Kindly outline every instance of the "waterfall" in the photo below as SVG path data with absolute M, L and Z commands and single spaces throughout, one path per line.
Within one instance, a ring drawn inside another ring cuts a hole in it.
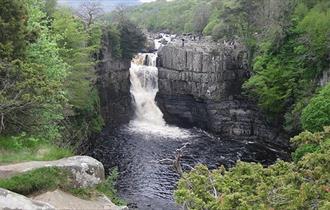
M 155 98 L 158 91 L 158 70 L 156 66 L 156 62 L 157 54 L 148 53 L 146 54 L 139 54 L 132 62 L 130 70 L 130 75 L 131 87 L 130 91 L 134 101 L 135 115 L 135 120 L 141 123 L 151 124 L 159 126 L 165 126 L 165 122 L 163 118 L 163 114 L 155 102 Z
M 189 132 L 183 129 L 176 127 L 167 125 L 163 118 L 163 114 L 157 105 L 155 99 L 156 95 L 158 91 L 158 68 L 156 67 L 157 53 L 139 53 L 132 61 L 130 71 L 130 79 L 131 85 L 130 92 L 133 99 L 133 103 L 135 114 L 134 119 L 130 123 L 130 129 L 136 131 L 151 134 L 149 133 L 170 137 L 179 137 L 183 138 L 189 136 Z

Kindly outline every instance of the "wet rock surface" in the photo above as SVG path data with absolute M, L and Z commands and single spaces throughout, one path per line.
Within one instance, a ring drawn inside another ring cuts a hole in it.
M 275 144 L 282 148 L 287 148 L 287 141 L 280 135 L 281 131 L 267 121 L 265 116 L 258 108 L 255 104 L 242 95 L 242 84 L 249 78 L 250 74 L 247 63 L 247 55 L 245 49 L 240 44 L 236 42 L 220 44 L 211 42 L 207 44 L 195 42 L 187 42 L 183 48 L 178 41 L 169 44 L 161 48 L 158 54 L 159 58 L 158 62 L 159 76 L 159 91 L 157 97 L 158 104 L 163 112 L 167 122 L 174 124 L 190 126 L 197 126 L 230 139 L 255 141 L 255 142 Z

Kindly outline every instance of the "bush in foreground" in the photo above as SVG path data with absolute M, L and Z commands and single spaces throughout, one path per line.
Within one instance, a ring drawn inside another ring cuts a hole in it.
M 235 167 L 228 169 L 221 167 L 217 170 L 209 171 L 206 166 L 199 165 L 189 173 L 185 174 L 180 180 L 175 194 L 176 202 L 190 209 L 194 209 L 198 210 L 207 209 L 217 210 L 228 209 L 322 209 L 330 209 L 330 127 L 326 127 L 325 131 L 316 133 L 304 132 L 292 139 L 292 142 L 297 146 L 297 150 L 293 155 L 296 161 L 291 163 L 278 160 L 275 164 L 265 168 L 261 164 L 238 162 Z

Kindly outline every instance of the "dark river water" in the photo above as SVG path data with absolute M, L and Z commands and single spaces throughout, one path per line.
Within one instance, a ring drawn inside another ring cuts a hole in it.
M 223 164 L 227 167 L 233 166 L 237 160 L 260 162 L 266 165 L 271 163 L 280 157 L 278 152 L 270 148 L 258 144 L 246 142 L 241 142 L 223 139 L 211 135 L 206 132 L 196 128 L 188 129 L 181 129 L 173 127 L 157 128 L 129 125 L 125 125 L 115 129 L 106 128 L 99 138 L 90 155 L 93 156 L 102 162 L 107 170 L 117 166 L 120 172 L 120 176 L 117 185 L 119 195 L 128 202 L 128 206 L 132 209 L 149 210 L 171 210 L 180 209 L 180 207 L 176 206 L 173 199 L 173 193 L 179 176 L 174 170 L 172 160 L 175 158 L 176 150 L 184 146 L 181 164 L 185 172 L 198 163 L 206 164 L 211 168 L 215 168 Z

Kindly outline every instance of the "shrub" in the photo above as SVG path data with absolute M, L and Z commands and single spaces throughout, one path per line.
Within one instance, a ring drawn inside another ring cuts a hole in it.
M 290 163 L 279 160 L 274 164 L 268 167 L 263 167 L 262 164 L 238 162 L 235 167 L 226 170 L 223 166 L 216 170 L 209 171 L 206 166 L 198 165 L 190 172 L 185 174 L 178 182 L 178 188 L 175 192 L 175 198 L 177 202 L 189 209 L 199 210 L 208 209 L 216 210 L 229 209 L 317 209 L 328 209 L 330 206 L 330 148 L 330 129 L 328 126 L 323 132 L 315 133 L 305 132 L 292 139 L 293 143 L 299 147 L 293 155 L 297 162 Z
M 320 131 L 324 128 L 322 127 L 325 126 L 330 125 L 330 84 L 329 84 L 323 88 L 314 98 L 312 98 L 310 102 L 304 110 L 303 110 L 301 119 L 303 128 L 310 131 Z

